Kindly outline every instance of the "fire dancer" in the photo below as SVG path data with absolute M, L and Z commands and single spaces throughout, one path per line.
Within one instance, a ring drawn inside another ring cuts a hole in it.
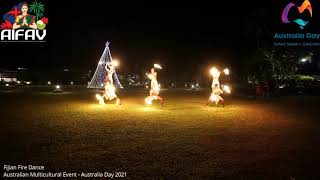
M 145 99 L 146 104 L 152 104 L 152 101 L 155 100 L 160 100 L 162 107 L 163 105 L 163 99 L 160 95 L 159 97 L 160 90 L 160 86 L 157 80 L 157 71 L 156 73 L 155 68 L 159 68 L 161 69 L 161 66 L 155 64 L 153 69 L 152 67 L 151 70 L 152 71 L 148 74 L 147 74 L 149 79 L 151 80 L 151 84 L 150 87 L 151 87 L 149 96 Z

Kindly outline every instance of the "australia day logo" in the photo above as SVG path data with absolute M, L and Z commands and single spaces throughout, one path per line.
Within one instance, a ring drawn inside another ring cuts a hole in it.
M 38 0 L 26 2 L 21 2 L 12 6 L 12 8 L 4 11 L 4 9 L 0 9 L 0 14 L 4 13 L 2 17 L 2 22 L 0 18 L 0 42 L 45 42 L 47 33 L 46 29 L 48 25 L 48 17 L 45 16 L 46 8 L 45 4 Z
M 312 18 L 312 7 L 311 3 L 307 0 L 306 0 L 300 5 L 302 6 L 297 6 L 296 4 L 292 3 L 287 4 L 287 5 L 284 9 L 282 13 L 282 22 L 285 23 L 292 23 L 292 22 L 297 24 L 298 25 L 300 29 L 304 29 L 310 21 L 311 20 L 305 20 L 297 18 L 293 20 L 289 20 L 289 16 L 291 11 L 289 10 L 297 9 L 300 14 L 305 13 L 303 12 L 308 11 L 310 15 L 310 18 Z

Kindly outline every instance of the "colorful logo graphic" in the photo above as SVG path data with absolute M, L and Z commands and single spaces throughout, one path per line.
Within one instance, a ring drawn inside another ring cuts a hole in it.
M 296 19 L 292 21 L 288 20 L 288 16 L 290 11 L 293 7 L 297 7 L 300 14 L 302 14 L 306 9 L 309 12 L 311 17 L 312 17 L 312 8 L 311 3 L 307 0 L 305 0 L 302 4 L 301 6 L 297 6 L 297 5 L 293 3 L 289 3 L 285 8 L 282 13 L 282 22 L 285 23 L 289 23 L 293 22 L 297 24 L 298 24 L 301 29 L 304 29 L 305 27 L 310 21 L 308 21 L 300 19 Z
M 44 16 L 45 9 L 45 5 L 36 0 L 29 4 L 25 2 L 20 3 L 17 5 L 13 6 L 11 10 L 3 15 L 3 20 L 4 22 L 0 25 L 0 29 L 3 30 L 14 29 L 34 29 L 43 30 L 45 29 L 47 24 L 48 24 L 48 18 Z M 29 14 L 29 13 L 33 13 L 34 15 Z

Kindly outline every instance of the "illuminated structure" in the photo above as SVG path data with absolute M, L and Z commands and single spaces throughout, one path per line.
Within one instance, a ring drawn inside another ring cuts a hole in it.
M 10 71 L 2 69 L 0 69 L 0 82 L 17 82 L 17 76 L 18 72 L 16 71 Z
M 98 63 L 97 67 L 93 76 L 87 87 L 90 88 L 102 88 L 104 87 L 106 83 L 105 78 L 107 73 L 106 68 L 108 65 L 115 64 L 113 65 L 114 67 L 116 63 L 113 61 L 109 47 L 110 42 L 107 42 L 103 53 Z M 113 68 L 112 77 L 112 81 L 114 81 L 114 86 L 119 88 L 123 88 L 119 80 L 115 70 Z

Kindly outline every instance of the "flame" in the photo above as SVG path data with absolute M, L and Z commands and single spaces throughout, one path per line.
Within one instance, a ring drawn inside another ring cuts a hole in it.
M 115 67 L 119 66 L 119 61 L 115 60 L 112 60 L 111 64 Z
M 231 93 L 230 87 L 228 85 L 224 85 L 223 87 L 223 91 L 225 91 L 227 93 Z
M 217 68 L 213 67 L 210 69 L 210 74 L 215 77 L 219 75 L 219 72 Z
M 162 69 L 161 65 L 157 64 L 154 64 L 154 68 L 161 69 Z
M 225 75 L 229 75 L 229 73 L 230 73 L 228 68 L 225 68 L 224 71 Z
M 145 99 L 145 103 L 148 105 L 151 105 L 152 103 L 152 98 L 148 97 Z
M 100 105 L 104 105 L 105 104 L 102 96 L 98 94 L 96 94 L 96 99 L 98 100 Z

